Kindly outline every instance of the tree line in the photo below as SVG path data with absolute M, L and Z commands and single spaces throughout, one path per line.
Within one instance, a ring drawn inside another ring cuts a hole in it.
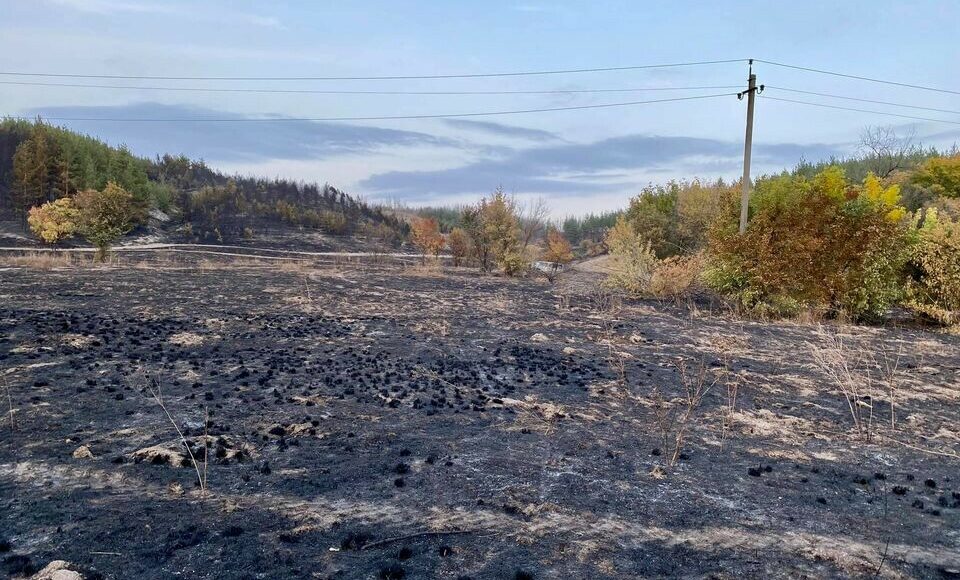
M 803 313 L 867 321 L 878 320 L 897 307 L 911 310 L 921 317 L 948 325 L 960 324 L 960 152 L 878 145 L 850 158 L 817 164 L 801 163 L 792 171 L 756 179 L 748 208 L 749 220 L 746 233 L 739 233 L 740 183 L 682 181 L 644 188 L 608 231 L 604 242 L 611 255 L 613 273 L 606 283 L 634 294 L 676 298 L 710 291 L 726 297 L 744 311 L 761 316 L 793 316 Z
M 26 226 L 29 210 L 63 199 L 71 199 L 86 191 L 105 191 L 110 184 L 130 193 L 130 214 L 138 219 L 134 227 L 143 223 L 152 209 L 161 211 L 183 226 L 180 230 L 187 238 L 203 241 L 236 239 L 281 224 L 320 230 L 335 235 L 357 234 L 375 238 L 385 243 L 396 245 L 406 236 L 408 227 L 404 221 L 382 208 L 369 205 L 333 187 L 285 180 L 228 176 L 213 170 L 204 163 L 181 156 L 164 155 L 151 160 L 134 156 L 125 146 L 113 147 L 98 140 L 43 122 L 6 119 L 0 122 L 0 217 L 14 218 Z

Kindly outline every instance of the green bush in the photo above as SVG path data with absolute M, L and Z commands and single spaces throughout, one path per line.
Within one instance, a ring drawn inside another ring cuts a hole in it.
M 604 283 L 608 286 L 620 289 L 635 295 L 639 295 L 647 292 L 657 261 L 651 242 L 638 233 L 627 219 L 622 215 L 608 232 L 605 241 L 611 256 L 611 271 Z
M 895 186 L 884 187 L 870 174 L 861 186 L 849 183 L 840 168 L 830 167 L 808 180 L 800 176 L 783 175 L 758 181 L 749 209 L 751 217 L 746 233 L 738 234 L 738 206 L 731 202 L 710 233 L 709 266 L 704 278 L 709 285 L 720 293 L 736 298 L 745 308 L 767 316 L 794 315 L 805 309 L 824 309 L 844 313 L 856 319 L 875 319 L 890 309 L 903 295 L 903 271 L 909 255 L 912 238 L 903 208 L 899 206 L 899 189 Z
M 923 222 L 917 230 L 917 241 L 911 253 L 911 261 L 912 271 L 909 284 L 907 305 L 919 313 L 947 325 L 954 325 L 960 323 L 960 223 L 944 213 L 939 212 L 933 208 L 929 208 L 923 216 Z
M 114 182 L 109 182 L 102 191 L 86 190 L 77 193 L 73 198 L 73 203 L 78 211 L 77 230 L 86 239 L 97 248 L 95 261 L 104 261 L 112 244 L 122 236 L 128 233 L 145 220 L 144 210 L 131 193 Z
M 498 263 L 503 269 L 505 274 L 509 276 L 519 276 L 525 273 L 529 267 L 529 262 L 521 253 L 514 251 L 510 251 L 499 258 Z
M 150 181 L 146 187 L 149 204 L 152 207 L 169 214 L 175 209 L 175 199 L 176 191 L 169 185 Z
M 662 258 L 696 252 L 705 246 L 707 239 L 706 233 L 723 209 L 725 201 L 731 198 L 732 188 L 721 181 L 705 185 L 696 180 L 691 182 L 683 181 L 671 181 L 665 186 L 648 186 L 637 196 L 632 198 L 625 217 L 635 232 L 650 244 L 657 257 Z

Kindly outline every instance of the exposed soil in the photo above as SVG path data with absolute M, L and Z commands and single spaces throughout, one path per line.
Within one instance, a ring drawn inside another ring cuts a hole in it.
M 811 360 L 809 342 L 819 342 L 815 325 L 752 322 L 668 304 L 628 301 L 615 311 L 580 283 L 563 286 L 401 266 L 131 265 L 48 269 L 0 268 L 0 570 L 13 576 L 29 574 L 58 559 L 90 578 L 391 578 L 874 577 L 960 578 L 960 338 L 917 329 L 835 327 L 856 352 L 898 353 L 896 430 L 891 430 L 889 397 L 857 401 L 874 412 L 872 440 L 854 430 L 847 399 Z M 684 393 L 681 369 L 715 382 L 696 414 L 678 463 L 671 468 L 654 416 Z M 738 385 L 735 410 L 728 407 L 728 385 Z M 624 360 L 626 385 L 610 360 Z M 157 402 L 157 389 L 182 438 Z

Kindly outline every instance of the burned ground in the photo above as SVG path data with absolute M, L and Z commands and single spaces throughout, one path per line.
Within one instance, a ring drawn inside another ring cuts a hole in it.
M 586 290 L 575 294 L 544 283 L 404 267 L 139 264 L 39 269 L 18 266 L 0 271 L 0 387 L 4 388 L 0 446 L 0 565 L 8 574 L 24 574 L 53 560 L 68 560 L 91 577 L 136 578 L 615 578 L 675 575 L 721 577 L 951 577 L 960 576 L 960 383 L 960 339 L 920 329 L 842 327 L 854 349 L 897 354 L 896 430 L 889 429 L 890 400 L 868 400 L 877 422 L 870 442 L 854 432 L 846 399 L 822 371 L 811 364 L 809 343 L 819 340 L 814 325 L 752 322 L 668 304 L 630 301 L 614 308 L 609 297 Z M 658 392 L 668 403 L 683 394 L 682 368 L 696 368 L 715 381 L 697 411 L 678 463 L 671 467 L 655 421 Z M 156 399 L 157 393 L 183 433 L 182 440 Z M 737 383 L 736 408 L 730 408 L 727 385 Z M 191 453 L 208 485 L 200 492 Z

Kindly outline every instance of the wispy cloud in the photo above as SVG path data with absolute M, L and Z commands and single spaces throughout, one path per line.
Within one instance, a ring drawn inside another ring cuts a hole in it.
M 377 174 L 360 183 L 362 187 L 378 194 L 396 196 L 419 196 L 424 197 L 487 191 L 500 183 L 519 192 L 559 194 L 606 192 L 634 189 L 640 186 L 639 175 L 726 175 L 740 168 L 742 148 L 739 143 L 701 138 L 630 135 L 584 144 L 566 144 L 517 150 L 498 158 L 480 160 L 463 166 L 435 171 L 396 171 Z M 838 147 L 822 144 L 757 144 L 753 150 L 757 167 L 785 167 L 794 164 L 802 157 L 817 159 L 843 153 Z
M 96 136 L 114 144 L 125 143 L 136 153 L 149 156 L 166 153 L 180 154 L 210 160 L 257 162 L 266 159 L 323 159 L 340 155 L 372 152 L 387 148 L 420 147 L 459 147 L 457 142 L 430 134 L 335 122 L 325 123 L 279 119 L 275 121 L 233 122 L 249 118 L 243 115 L 194 106 L 151 103 L 138 103 L 118 106 L 67 106 L 38 108 L 25 111 L 24 116 L 112 119 L 119 121 L 71 121 L 60 123 L 76 130 Z M 123 119 L 224 119 L 228 122 L 131 122 Z
M 554 141 L 561 140 L 559 136 L 554 133 L 548 131 L 515 126 L 486 121 L 478 121 L 462 119 L 447 119 L 443 122 L 453 127 L 464 130 L 475 131 L 508 138 L 517 138 L 535 141 Z

